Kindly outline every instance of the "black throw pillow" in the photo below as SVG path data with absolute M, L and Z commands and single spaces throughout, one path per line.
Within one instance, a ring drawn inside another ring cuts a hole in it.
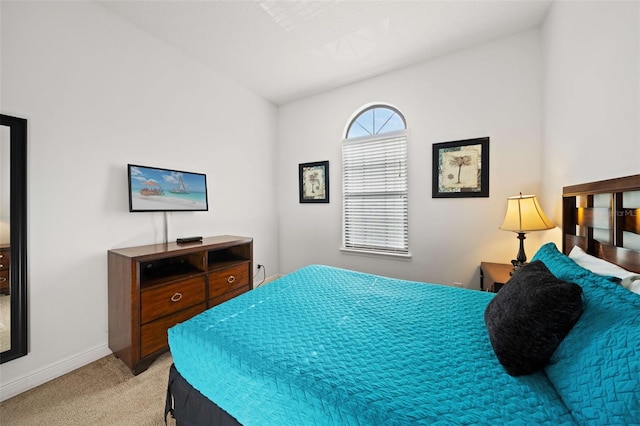
M 517 376 L 530 374 L 540 369 L 547 364 L 553 353 L 577 321 L 582 313 L 582 290 L 579 285 L 561 280 L 554 276 L 541 261 L 535 261 L 517 270 L 487 306 L 484 316 L 491 343 L 499 361 L 510 375 Z

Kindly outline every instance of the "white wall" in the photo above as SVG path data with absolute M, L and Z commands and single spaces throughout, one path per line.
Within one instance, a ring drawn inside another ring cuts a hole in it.
M 561 193 L 564 186 L 640 173 L 640 3 L 636 1 L 597 1 L 593 2 L 554 2 L 542 28 L 544 83 L 544 110 L 543 183 L 545 200 L 549 201 L 549 217 L 559 222 L 561 218 Z M 557 230 L 552 233 L 556 243 L 560 245 L 561 233 Z
M 515 234 L 499 230 L 506 209 L 506 197 L 520 193 L 536 193 L 540 188 L 542 122 L 541 57 L 539 31 L 530 31 L 433 60 L 280 107 L 278 134 L 278 188 L 280 235 L 280 273 L 287 273 L 310 263 L 320 263 L 408 279 L 449 284 L 460 282 L 469 287 L 479 288 L 479 265 L 481 261 L 507 262 L 516 256 L 518 243 Z M 385 102 L 394 105 L 405 115 L 409 131 L 409 238 L 412 261 L 340 253 L 341 236 L 341 141 L 346 123 L 356 110 L 370 102 Z M 490 136 L 490 198 L 436 199 L 431 197 L 432 167 L 432 143 Z M 330 204 L 300 204 L 298 200 L 298 163 L 330 160 Z M 526 246 L 529 255 L 533 255 L 544 231 L 527 237 Z M 543 209 L 547 200 L 541 199 Z
M 2 399 L 111 352 L 107 349 L 107 249 L 163 241 L 163 215 L 158 213 L 128 213 L 126 165 L 130 163 L 172 168 L 208 174 L 210 212 L 169 214 L 169 239 L 190 235 L 238 234 L 254 237 L 254 260 L 265 265 L 268 271 L 277 272 L 277 227 L 274 183 L 276 107 L 114 15 L 94 2 L 1 2 L 1 112 L 28 119 L 29 355 L 1 365 Z

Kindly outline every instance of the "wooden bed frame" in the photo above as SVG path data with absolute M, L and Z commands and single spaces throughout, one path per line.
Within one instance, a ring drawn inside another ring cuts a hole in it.
M 589 254 L 606 260 L 634 272 L 640 273 L 640 251 L 636 249 L 629 249 L 623 240 L 626 232 L 640 235 L 640 208 L 625 207 L 623 203 L 623 197 L 625 193 L 636 192 L 636 197 L 640 200 L 640 174 L 631 176 L 563 187 L 563 223 L 562 227 L 563 235 L 562 247 L 563 253 L 568 254 L 574 246 L 579 246 Z M 595 195 L 603 194 L 608 197 L 608 207 L 594 207 L 594 201 Z M 594 229 L 606 230 L 608 234 L 608 242 L 599 241 L 594 238 Z

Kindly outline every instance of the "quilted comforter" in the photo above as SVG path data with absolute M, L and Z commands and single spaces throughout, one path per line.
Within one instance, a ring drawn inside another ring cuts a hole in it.
M 546 424 L 561 425 L 577 424 L 570 410 L 543 371 L 522 377 L 508 376 L 492 350 L 483 318 L 484 311 L 493 294 L 437 285 L 398 280 L 313 264 L 207 311 L 169 330 L 169 344 L 177 370 L 194 387 L 244 425 L 331 425 Z

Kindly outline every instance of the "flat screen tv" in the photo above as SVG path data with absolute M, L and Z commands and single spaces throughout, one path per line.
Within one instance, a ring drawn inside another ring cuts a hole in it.
M 208 211 L 207 183 L 205 174 L 167 169 L 128 164 L 129 212 L 156 212 L 179 211 Z

